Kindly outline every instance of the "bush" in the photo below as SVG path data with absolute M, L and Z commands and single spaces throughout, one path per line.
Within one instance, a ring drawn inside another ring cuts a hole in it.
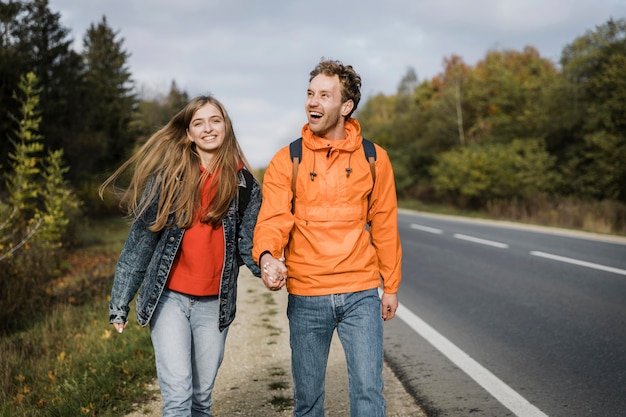
M 535 195 L 553 190 L 559 181 L 553 172 L 554 159 L 547 153 L 543 140 L 515 140 L 510 144 L 495 144 L 457 148 L 441 155 L 430 171 L 433 178 L 433 186 L 439 195 L 452 201 L 461 207 L 468 206 L 478 209 L 485 208 L 487 202 L 494 200 L 532 199 Z
M 70 220 L 79 214 L 79 205 L 70 188 L 66 184 L 62 175 L 68 170 L 63 164 L 63 154 L 61 150 L 51 151 L 44 155 L 44 145 L 38 131 L 41 118 L 38 113 L 39 95 L 36 75 L 30 73 L 20 79 L 20 95 L 13 94 L 20 103 L 21 118 L 13 117 L 17 125 L 11 141 L 14 150 L 9 154 L 11 171 L 4 173 L 7 193 L 0 197 L 7 200 L 0 202 L 0 266 L 5 273 L 0 294 L 0 332 L 11 331 L 19 327 L 23 318 L 36 316 L 39 311 L 45 311 L 44 295 L 48 282 L 58 274 L 64 242 L 67 242 Z
M 119 336 L 108 322 L 108 301 L 115 264 L 128 230 L 128 222 L 107 220 L 96 223 L 85 223 L 81 225 L 78 245 L 66 260 L 67 265 L 61 276 L 52 283 L 45 294 L 47 314 L 32 320 L 19 331 L 4 335 L 0 340 L 0 415 L 16 417 L 59 416 L 119 416 L 129 412 L 134 404 L 145 398 L 146 385 L 155 379 L 154 358 L 148 330 L 131 321 L 126 331 Z

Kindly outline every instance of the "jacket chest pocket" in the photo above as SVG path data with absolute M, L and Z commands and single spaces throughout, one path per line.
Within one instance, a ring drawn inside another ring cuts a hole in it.
M 365 218 L 367 213 L 367 204 L 365 204 L 348 206 L 347 205 L 337 206 L 314 206 L 301 207 L 296 206 L 296 211 L 301 213 L 296 213 L 296 216 L 310 221 L 321 222 L 348 222 L 357 221 Z M 302 213 L 302 216 L 297 215 Z

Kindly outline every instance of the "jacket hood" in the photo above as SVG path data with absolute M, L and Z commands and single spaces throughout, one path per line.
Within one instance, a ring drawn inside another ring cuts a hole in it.
M 308 123 L 303 126 L 301 131 L 304 145 L 311 150 L 327 150 L 330 144 L 335 149 L 349 152 L 353 152 L 361 146 L 362 138 L 360 134 L 361 130 L 359 122 L 353 118 L 349 118 L 344 124 L 345 139 L 339 140 L 330 140 L 317 136 L 311 131 Z

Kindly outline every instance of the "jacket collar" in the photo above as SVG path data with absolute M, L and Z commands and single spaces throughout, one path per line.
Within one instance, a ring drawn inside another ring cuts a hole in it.
M 345 123 L 344 127 L 345 135 L 345 139 L 339 140 L 330 140 L 319 137 L 313 134 L 309 127 L 308 123 L 302 127 L 302 136 L 304 145 L 308 148 L 314 150 L 322 150 L 326 151 L 330 145 L 331 147 L 342 151 L 353 152 L 361 146 L 362 138 L 360 134 L 361 129 L 358 121 L 353 118 L 349 118 Z

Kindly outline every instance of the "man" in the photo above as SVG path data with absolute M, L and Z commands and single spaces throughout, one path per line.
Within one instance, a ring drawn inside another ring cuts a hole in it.
M 385 401 L 382 394 L 383 342 L 383 321 L 393 319 L 398 305 L 397 293 L 401 278 L 401 248 L 397 224 L 397 202 L 392 167 L 386 152 L 376 144 L 375 178 L 365 157 L 358 121 L 351 117 L 360 100 L 361 78 L 352 67 L 338 61 L 322 60 L 311 73 L 305 106 L 308 122 L 302 129 L 302 149 L 294 196 L 292 185 L 293 162 L 288 146 L 278 151 L 268 166 L 263 183 L 263 202 L 254 232 L 253 257 L 261 265 L 263 282 L 270 290 L 279 290 L 286 283 L 289 294 L 287 315 L 289 319 L 294 387 L 294 415 L 312 417 L 324 416 L 324 387 L 326 367 L 332 336 L 336 328 L 344 350 L 348 367 L 351 417 L 385 416 Z M 383 296 L 377 293 L 382 280 Z

